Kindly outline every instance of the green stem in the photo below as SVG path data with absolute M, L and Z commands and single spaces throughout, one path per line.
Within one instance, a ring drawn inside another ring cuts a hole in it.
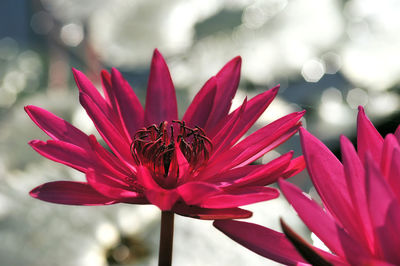
M 173 243 L 174 223 L 174 213 L 170 211 L 162 211 L 161 220 L 160 242 L 159 253 L 159 266 L 171 266 L 172 258 Z

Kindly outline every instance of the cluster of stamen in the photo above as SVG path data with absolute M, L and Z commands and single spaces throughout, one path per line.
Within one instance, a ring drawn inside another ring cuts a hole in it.
M 157 174 L 167 176 L 171 169 L 179 170 L 177 159 L 176 148 L 178 147 L 188 162 L 191 170 L 198 169 L 208 161 L 212 147 L 211 141 L 206 136 L 205 132 L 199 127 L 191 128 L 185 125 L 186 122 L 174 120 L 169 127 L 167 122 L 161 122 L 158 126 L 154 124 L 146 128 L 143 128 L 137 131 L 131 145 L 131 153 L 136 163 L 143 165 L 151 169 Z

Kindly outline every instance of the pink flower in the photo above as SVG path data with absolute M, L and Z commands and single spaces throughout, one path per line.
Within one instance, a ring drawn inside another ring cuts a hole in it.
M 341 136 L 342 163 L 335 157 L 323 143 L 304 129 L 300 129 L 302 146 L 307 168 L 313 183 L 322 201 L 324 208 L 303 194 L 299 188 L 283 180 L 278 181 L 285 196 L 292 205 L 302 220 L 315 235 L 328 247 L 332 254 L 324 252 L 310 245 L 305 243 L 285 226 L 284 230 L 296 247 L 309 262 L 315 264 L 318 256 L 323 262 L 338 265 L 400 265 L 400 227 L 400 126 L 394 134 L 388 134 L 383 140 L 360 106 L 357 123 L 357 152 L 347 137 Z M 264 251 L 259 253 L 272 259 L 279 255 L 293 264 L 301 261 L 291 247 L 286 247 L 289 241 L 285 240 L 281 242 L 282 251 Z M 241 224 L 229 222 L 225 223 L 218 221 L 217 226 L 233 237 L 239 238 L 243 242 L 247 239 L 251 244 L 244 242 L 248 246 L 255 243 L 249 235 L 239 236 L 232 230 L 242 230 Z M 264 233 L 263 239 L 258 239 L 259 247 L 268 248 L 273 235 L 269 229 L 251 226 L 252 233 L 259 230 Z M 257 239 L 260 234 L 251 233 Z
M 79 99 L 107 146 L 103 148 L 93 135 L 89 136 L 62 119 L 39 107 L 27 106 L 25 110 L 31 118 L 52 139 L 47 141 L 33 140 L 29 144 L 41 155 L 85 173 L 87 182 L 58 181 L 47 183 L 37 187 L 30 192 L 31 197 L 54 203 L 74 205 L 102 205 L 118 203 L 154 204 L 164 211 L 172 211 L 178 214 L 203 219 L 242 218 L 252 216 L 250 212 L 237 207 L 278 197 L 277 189 L 264 187 L 281 177 L 287 178 L 304 169 L 303 157 L 292 159 L 292 151 L 264 165 L 249 165 L 254 161 L 292 136 L 298 130 L 303 112 L 292 113 L 260 129 L 243 140 L 239 141 L 273 100 L 278 91 L 277 87 L 260 94 L 250 100 L 245 99 L 242 105 L 229 114 L 231 103 L 236 92 L 240 77 L 241 58 L 237 57 L 228 62 L 216 75 L 208 80 L 196 96 L 179 121 L 175 91 L 168 68 L 161 54 L 155 49 L 152 61 L 144 109 L 134 92 L 118 70 L 112 69 L 111 74 L 104 70 L 101 74 L 104 97 L 79 70 L 72 70 L 79 89 Z

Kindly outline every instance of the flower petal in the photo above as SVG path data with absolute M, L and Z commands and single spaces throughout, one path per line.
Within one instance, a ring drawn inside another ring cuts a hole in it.
M 254 252 L 262 256 L 286 265 L 295 265 L 299 262 L 305 263 L 304 259 L 300 256 L 296 250 L 286 238 L 284 234 L 278 232 L 255 224 L 231 220 L 220 220 L 214 221 L 213 225 L 229 237 L 240 244 Z
M 365 158 L 367 152 L 370 152 L 373 157 L 375 161 L 379 162 L 381 156 L 383 141 L 382 137 L 368 118 L 365 113 L 364 109 L 361 106 L 357 109 L 359 110 L 357 120 L 357 148 L 358 154 L 362 162 L 364 162 Z
M 118 106 L 119 115 L 128 134 L 132 139 L 138 129 L 144 126 L 144 110 L 139 100 L 131 87 L 118 70 L 112 67 L 111 76 L 111 80 Z
M 340 142 L 341 144 L 342 158 L 348 191 L 353 207 L 353 211 L 349 221 L 346 225 L 349 233 L 358 239 L 362 240 L 361 243 L 367 248 L 373 251 L 373 231 L 369 216 L 365 187 L 365 170 L 351 142 L 345 137 L 341 135 Z
M 279 183 L 282 192 L 301 218 L 308 228 L 317 235 L 331 251 L 339 256 L 347 258 L 350 262 L 357 258 L 363 257 L 366 258 L 370 257 L 367 251 L 366 251 L 351 238 L 335 221 L 331 216 L 324 212 L 318 204 L 305 196 L 299 188 L 281 179 Z
M 36 106 L 29 105 L 24 108 L 27 113 L 36 125 L 37 125 L 49 136 L 53 139 L 71 143 L 81 147 L 86 148 L 90 147 L 88 140 L 88 136 L 80 130 L 73 126 L 71 124 L 49 112 L 46 110 Z
M 86 173 L 86 177 L 89 184 L 98 192 L 108 198 L 117 199 L 115 200 L 122 201 L 128 199 L 139 199 L 143 201 L 143 195 L 135 191 L 132 191 L 129 186 L 125 183 L 112 178 L 105 175 L 101 173 L 96 172 L 92 169 L 89 169 Z
M 279 197 L 279 191 L 274 188 L 266 187 L 258 187 L 249 187 L 237 188 L 228 192 L 223 193 L 218 195 L 208 197 L 203 199 L 200 205 L 201 207 L 215 209 L 224 208 L 228 208 L 237 207 L 259 202 L 273 199 Z
M 247 102 L 245 108 L 242 115 L 240 115 L 240 120 L 236 123 L 232 133 L 233 138 L 229 141 L 230 146 L 234 144 L 244 135 L 263 113 L 273 100 L 277 94 L 279 90 L 279 84 L 278 86 L 259 94 L 248 101 Z M 221 127 L 230 119 L 236 115 L 236 113 L 241 112 L 241 106 L 227 116 L 227 118 L 221 121 L 218 126 L 214 127 L 214 130 L 210 132 L 207 132 L 209 136 L 213 138 L 213 136 L 219 133 Z
M 179 194 L 186 204 L 191 205 L 198 205 L 203 199 L 222 192 L 222 190 L 218 188 L 218 186 L 203 182 L 189 182 L 182 185 L 177 188 Z
M 236 57 L 230 61 L 220 70 L 216 76 L 217 85 L 217 89 L 212 109 L 204 129 L 207 132 L 211 131 L 214 126 L 218 124 L 220 120 L 224 118 L 229 112 L 232 102 L 232 100 L 236 93 L 239 83 L 240 79 L 241 59 L 240 57 Z
M 144 192 L 149 202 L 159 207 L 162 211 L 171 210 L 174 205 L 180 197 L 176 189 L 167 190 L 161 187 L 156 183 L 151 175 L 145 167 L 139 166 L 138 168 L 137 179 L 140 185 L 144 186 Z
M 82 105 L 93 122 L 101 136 L 116 155 L 125 160 L 133 163 L 133 159 L 130 150 L 130 144 L 127 139 L 124 138 L 120 131 L 115 128 L 113 123 L 109 120 L 93 101 L 86 94 L 82 93 L 80 95 L 80 101 Z
M 84 172 L 90 167 L 94 168 L 98 167 L 103 168 L 95 164 L 92 158 L 88 152 L 84 149 L 73 144 L 61 141 L 49 140 L 45 142 L 38 140 L 29 141 L 29 145 L 37 152 L 41 155 L 47 158 L 56 162 L 61 163 L 78 170 L 79 171 Z
M 300 128 L 300 136 L 302 148 L 308 171 L 314 185 L 327 209 L 340 221 L 345 223 L 345 226 L 352 221 L 354 211 L 348 191 L 346 180 L 343 167 L 341 163 L 323 143 L 303 128 Z
M 231 168 L 244 166 L 257 159 L 283 142 L 296 133 L 301 124 L 297 121 L 303 116 L 304 112 L 296 112 L 298 113 L 293 113 L 281 118 L 258 130 L 240 142 L 231 149 L 225 152 L 213 160 L 209 165 L 202 173 L 203 178 L 226 170 Z
M 132 174 L 132 171 L 120 160 L 113 154 L 107 150 L 101 145 L 97 142 L 96 138 L 93 134 L 89 136 L 89 141 L 91 145 L 91 147 L 96 157 L 104 167 L 114 174 L 112 175 L 121 176 L 128 176 Z
M 184 121 L 191 127 L 198 126 L 203 129 L 210 115 L 216 93 L 217 84 L 214 76 L 207 81 L 201 89 L 196 95 L 187 109 L 182 119 Z
M 218 133 L 212 138 L 213 150 L 212 155 L 210 159 L 211 161 L 214 157 L 218 157 L 219 154 L 232 146 L 231 143 L 234 138 L 236 138 L 235 132 L 235 128 L 237 124 L 238 124 L 243 113 L 246 108 L 247 101 L 247 97 L 246 97 L 243 102 L 238 112 L 237 112 L 226 121 L 225 125 L 221 127 Z
M 367 197 L 370 216 L 378 243 L 376 244 L 376 248 L 381 255 L 389 262 L 398 265 L 400 264 L 400 255 L 397 248 L 400 246 L 400 233 L 397 226 L 400 224 L 400 204 L 387 182 L 380 172 L 372 156 L 367 152 L 365 160 L 365 166 L 367 179 L 366 182 Z
M 242 187 L 251 185 L 252 186 L 264 186 L 272 183 L 277 181 L 289 164 L 293 154 L 293 152 L 289 152 L 279 157 L 247 174 L 240 177 L 234 180 L 225 180 L 229 183 L 223 186 L 230 189 L 238 187 Z M 236 168 L 230 171 L 234 171 L 241 168 Z
M 97 105 L 99 109 L 103 111 L 110 120 L 111 116 L 111 109 L 110 107 L 97 89 L 98 88 L 94 87 L 90 80 L 80 71 L 76 69 L 72 68 L 72 70 L 75 80 L 80 92 L 85 94 L 89 96 L 93 102 L 93 103 Z
M 43 184 L 33 189 L 30 193 L 31 196 L 38 199 L 49 202 L 54 203 L 70 205 L 105 205 L 117 203 L 114 199 L 107 198 L 93 189 L 89 184 L 81 182 L 61 181 L 56 181 Z
M 313 265 L 325 266 L 342 265 L 349 265 L 340 260 L 341 258 L 324 251 L 318 249 L 308 243 L 299 235 L 295 232 L 284 222 L 281 217 L 280 221 L 283 232 L 290 241 L 296 248 L 299 253 L 309 262 Z
M 149 126 L 151 124 L 158 124 L 163 121 L 169 121 L 178 119 L 177 108 L 177 104 L 174 86 L 166 63 L 160 52 L 156 49 L 155 49 L 152 60 L 146 98 L 145 113 L 145 126 Z
M 174 212 L 180 215 L 198 219 L 205 220 L 209 220 L 232 219 L 237 219 L 248 218 L 252 216 L 252 212 L 242 209 L 238 208 L 218 209 L 212 209 L 202 208 L 195 206 L 190 206 L 183 204 L 176 204 L 173 209 Z
M 296 175 L 304 170 L 306 166 L 305 163 L 304 156 L 300 156 L 296 158 L 295 158 L 290 161 L 289 165 L 286 169 L 282 175 L 282 178 L 286 179 Z

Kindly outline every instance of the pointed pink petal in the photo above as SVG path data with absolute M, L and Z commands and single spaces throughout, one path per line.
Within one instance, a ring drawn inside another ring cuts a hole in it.
M 152 124 L 158 124 L 163 121 L 169 121 L 178 119 L 176 98 L 174 86 L 166 63 L 159 51 L 155 49 L 153 56 L 148 84 L 145 109 L 145 126 Z
M 393 134 L 387 134 L 383 142 L 382 155 L 379 162 L 380 162 L 380 167 L 383 175 L 384 175 L 387 179 L 392 165 L 392 160 L 393 154 L 396 149 L 400 149 L 399 143 L 398 142 L 396 138 Z
M 366 175 L 367 177 L 366 184 L 368 205 L 370 214 L 370 218 L 374 227 L 376 237 L 378 242 L 376 246 L 381 255 L 386 259 L 384 260 L 397 265 L 400 265 L 400 255 L 397 248 L 400 246 L 400 233 L 397 226 L 400 224 L 400 204 L 385 179 L 380 172 L 372 156 L 367 152 L 365 160 Z
M 237 57 L 230 61 L 220 70 L 216 76 L 217 86 L 217 91 L 214 100 L 213 107 L 210 114 L 204 129 L 208 132 L 216 125 L 220 122 L 219 121 L 228 115 L 232 102 L 232 100 L 236 93 L 240 80 L 241 58 Z
M 105 99 L 107 103 L 113 110 L 117 110 L 116 105 L 116 101 L 114 92 L 112 86 L 111 79 L 111 75 L 106 70 L 102 70 L 101 73 L 101 79 L 102 87 Z
M 299 188 L 281 179 L 279 183 L 282 192 L 301 218 L 308 228 L 318 236 L 331 251 L 339 256 L 352 260 L 351 259 L 362 257 L 369 257 L 368 253 L 359 245 L 337 224 L 335 222 L 332 217 L 325 213 L 319 205 L 305 196 Z
M 37 152 L 41 155 L 47 158 L 56 162 L 61 163 L 78 170 L 79 171 L 84 172 L 90 167 L 97 167 L 92 158 L 90 154 L 84 149 L 73 144 L 65 142 L 59 141 L 49 140 L 45 142 L 38 140 L 29 141 L 29 145 Z
M 132 174 L 132 171 L 120 160 L 113 154 L 107 150 L 97 142 L 96 138 L 93 134 L 89 136 L 89 140 L 92 149 L 97 158 L 105 168 L 111 171 L 114 175 L 121 176 L 128 176 Z
M 80 95 L 80 101 L 82 105 L 85 109 L 87 113 L 92 120 L 98 131 L 107 144 L 117 156 L 129 162 L 134 162 L 130 151 L 130 144 L 127 139 L 123 137 L 124 134 L 119 131 L 115 128 L 113 124 L 104 114 L 92 100 L 86 94 L 82 93 Z
M 96 173 L 93 169 L 89 169 L 86 174 L 87 180 L 91 187 L 92 187 L 98 192 L 108 198 L 117 199 L 115 200 L 122 201 L 128 199 L 139 199 L 137 198 L 143 199 L 143 195 L 137 192 L 130 190 L 128 185 L 121 182 L 117 182 L 116 180 L 106 176 L 100 173 Z
M 175 147 L 176 157 L 177 163 L 171 165 L 169 170 L 168 175 L 163 181 L 163 184 L 167 187 L 174 187 L 177 183 L 182 184 L 188 181 L 188 180 L 191 176 L 189 169 L 190 166 L 184 155 L 179 147 L 179 143 L 175 142 Z
M 30 192 L 30 195 L 35 198 L 45 201 L 54 203 L 70 205 L 105 205 L 117 203 L 115 200 L 108 198 L 97 192 L 87 183 L 66 181 L 58 181 L 46 183 L 35 188 Z
M 300 136 L 302 148 L 308 171 L 313 183 L 325 206 L 338 220 L 345 223 L 345 225 L 352 220 L 353 214 L 353 209 L 348 191 L 346 180 L 343 167 L 341 163 L 323 143 L 303 128 L 300 128 Z
M 363 245 L 373 251 L 373 231 L 369 216 L 365 187 L 365 170 L 351 142 L 345 137 L 341 135 L 340 142 L 341 144 L 342 158 L 348 191 L 353 207 L 353 214 L 348 223 L 344 225 L 352 236 L 360 240 Z
M 284 234 L 278 232 L 255 224 L 230 220 L 221 220 L 213 222 L 213 225 L 229 237 L 240 244 L 258 254 L 262 256 L 286 265 L 297 265 L 298 262 L 305 263 L 304 259 L 300 256 L 296 250 L 286 238 Z
M 89 148 L 88 140 L 88 136 L 84 133 L 64 120 L 45 110 L 41 108 L 31 105 L 24 108 L 27 113 L 36 125 L 37 125 L 48 135 L 53 139 L 71 143 L 84 148 Z
M 397 148 L 393 150 L 392 158 L 390 158 L 391 163 L 389 173 L 388 171 L 387 178 L 388 182 L 392 189 L 392 190 L 400 202 L 400 149 Z
M 237 112 L 228 119 L 225 124 L 219 131 L 211 140 L 213 145 L 213 151 L 210 159 L 211 161 L 213 157 L 218 157 L 219 154 L 232 146 L 231 143 L 234 138 L 236 138 L 236 134 L 235 129 L 240 120 L 243 113 L 246 108 L 247 102 L 247 97 L 246 97 L 243 102 L 243 103 L 240 107 L 238 112 Z
M 268 187 L 245 187 L 241 188 L 237 188 L 228 192 L 221 194 L 213 196 L 208 197 L 202 200 L 200 206 L 206 208 L 228 208 L 237 207 L 259 202 L 264 201 L 270 200 L 278 197 L 280 193 L 276 189 Z
M 204 128 L 207 121 L 211 112 L 216 92 L 216 78 L 212 77 L 207 81 L 201 89 L 196 95 L 187 109 L 181 121 L 185 121 L 188 125 L 192 127 L 197 126 Z
M 304 157 L 302 156 L 300 156 L 291 160 L 289 165 L 286 169 L 284 173 L 282 174 L 282 178 L 286 179 L 296 175 L 304 170 L 306 166 L 305 163 Z
M 292 157 L 293 152 L 289 152 L 279 157 L 247 174 L 242 176 L 242 177 L 235 180 L 230 180 L 230 182 L 227 180 L 230 184 L 225 186 L 230 189 L 237 187 L 242 187 L 251 185 L 254 186 L 264 186 L 276 182 L 288 166 Z
M 89 96 L 91 99 L 98 107 L 101 110 L 110 118 L 111 114 L 111 110 L 110 107 L 97 89 L 98 88 L 94 87 L 90 80 L 80 71 L 76 69 L 72 68 L 72 70 L 75 80 L 80 92 L 85 94 Z
M 269 151 L 276 147 L 296 133 L 301 123 L 297 121 L 303 116 L 304 112 L 298 112 L 290 114 L 271 123 L 255 132 L 240 142 L 231 149 L 225 152 L 210 162 L 208 166 L 202 173 L 202 177 L 207 177 L 234 167 L 241 167 L 254 161 Z
M 267 152 L 278 146 L 296 133 L 301 124 L 299 121 L 305 112 L 296 112 L 279 119 L 260 129 L 255 132 L 233 147 L 229 154 L 238 155 L 233 161 L 231 165 L 236 167 L 250 163 L 256 160 L 262 156 Z
M 252 212 L 242 209 L 238 208 L 218 209 L 212 209 L 202 208 L 195 206 L 190 206 L 182 204 L 176 204 L 173 209 L 174 212 L 180 215 L 198 219 L 207 220 L 231 219 L 237 219 L 248 218 L 252 216 Z
M 144 110 L 139 100 L 127 81 L 123 77 L 117 69 L 113 68 L 111 74 L 112 85 L 114 90 L 115 95 L 118 105 L 119 116 L 120 116 L 124 126 L 132 139 L 138 129 L 144 126 Z
M 383 142 L 383 138 L 376 129 L 366 115 L 364 109 L 360 105 L 357 120 L 357 150 L 360 158 L 362 162 L 364 162 L 366 153 L 370 152 L 373 157 L 375 161 L 379 162 L 381 155 Z
M 179 198 L 179 195 L 176 189 L 167 190 L 161 187 L 156 183 L 151 175 L 147 169 L 141 166 L 138 167 L 137 179 L 140 185 L 144 187 L 144 192 L 149 202 L 159 207 L 163 211 L 167 210 L 171 210 L 172 208 Z
M 222 192 L 217 186 L 208 183 L 202 182 L 189 182 L 182 185 L 177 188 L 179 194 L 185 203 L 189 205 L 198 205 L 203 199 Z
M 243 113 L 240 117 L 240 121 L 235 125 L 234 132 L 231 134 L 235 136 L 228 144 L 232 145 L 238 141 L 250 128 L 264 112 L 273 100 L 277 94 L 279 89 L 279 85 L 258 95 L 247 101 L 246 107 Z M 227 116 L 227 119 L 222 120 L 211 132 L 207 132 L 209 137 L 213 137 L 215 135 L 219 132 L 221 127 L 231 118 L 236 115 L 236 113 L 240 112 L 241 107 L 239 107 Z

